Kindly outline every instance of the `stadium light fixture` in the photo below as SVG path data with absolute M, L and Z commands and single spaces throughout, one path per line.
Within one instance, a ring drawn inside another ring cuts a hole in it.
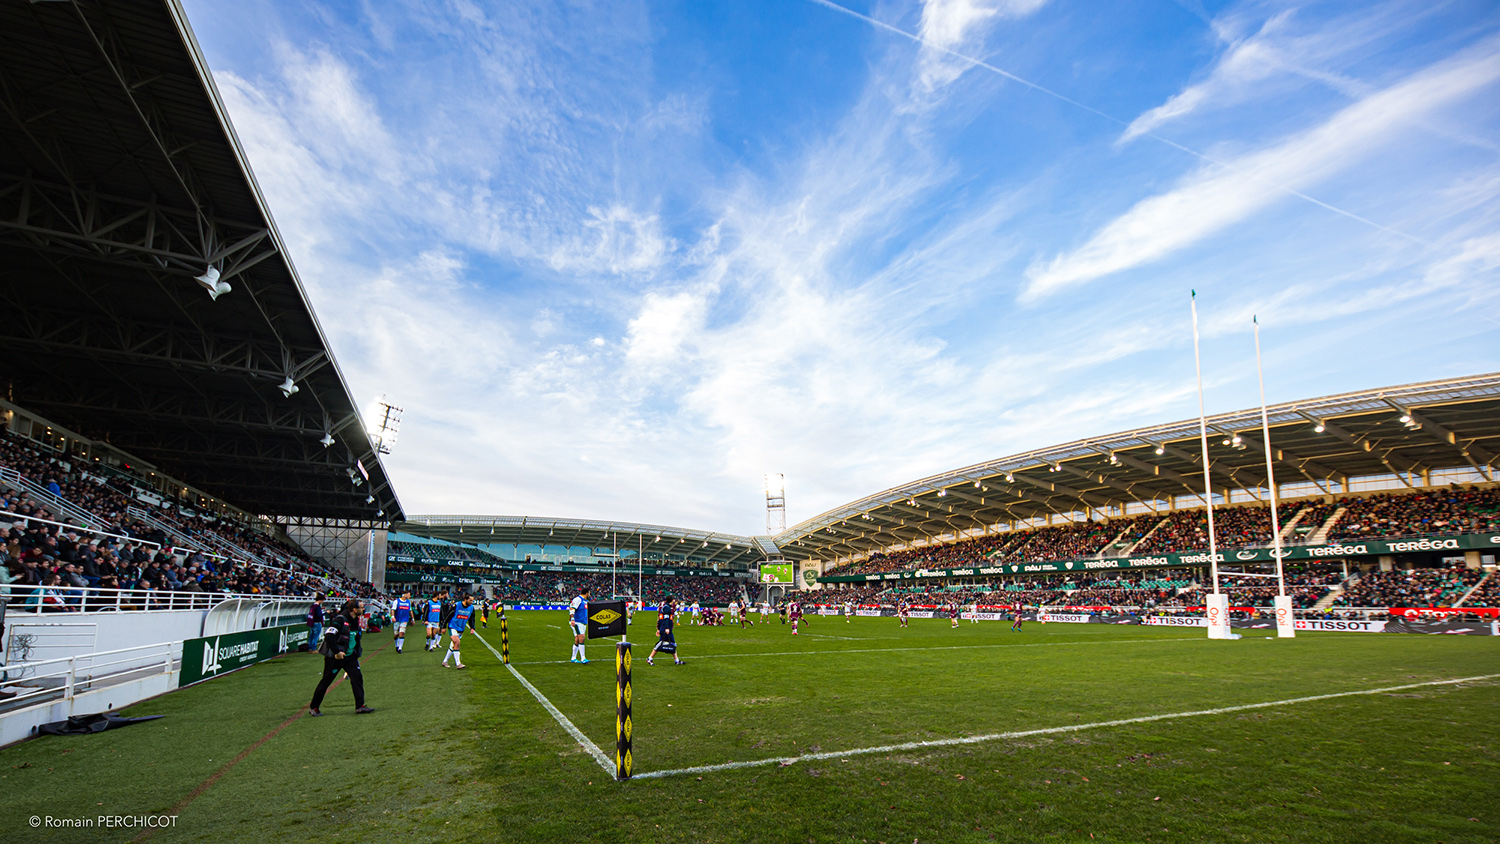
M 945 489 L 941 489 L 938 493 L 939 497 L 946 497 L 949 492 Z
M 332 446 L 335 442 L 331 432 L 325 432 L 325 435 L 318 441 L 326 448 Z
M 194 277 L 197 282 L 204 287 L 210 296 L 211 300 L 216 301 L 219 296 L 232 291 L 231 285 L 227 282 L 221 280 L 220 270 L 216 267 L 209 265 L 203 274 Z
M 1234 445 L 1240 445 L 1242 442 L 1242 437 L 1237 434 L 1232 436 L 1231 440 Z
M 1401 423 L 1409 423 L 1412 421 L 1412 417 L 1408 414 L 1403 414 L 1400 418 Z
M 1165 450 L 1163 445 L 1157 445 L 1154 451 L 1155 454 L 1159 456 L 1164 454 Z
M 1323 433 L 1326 429 L 1325 425 L 1320 422 L 1315 425 L 1314 430 L 1317 433 Z
M 289 374 L 279 386 L 285 397 L 289 398 L 299 391 L 299 387 L 295 384 L 292 377 Z
M 374 502 L 374 497 L 371 495 L 367 495 L 365 502 L 366 504 L 370 504 Z
M 1005 476 L 1007 482 L 1013 483 L 1015 479 L 1013 473 L 1006 472 L 1008 473 Z
M 1231 440 L 1232 439 L 1228 438 L 1223 439 L 1221 444 L 1225 446 L 1231 445 Z

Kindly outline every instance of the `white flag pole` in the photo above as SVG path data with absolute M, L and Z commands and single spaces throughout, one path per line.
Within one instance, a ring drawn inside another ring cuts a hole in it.
M 1295 638 L 1294 621 L 1292 615 L 1291 598 L 1286 594 L 1283 559 L 1283 550 L 1279 520 L 1278 490 L 1274 477 L 1274 466 L 1270 437 L 1259 332 L 1258 317 L 1253 316 L 1257 369 L 1261 402 L 1262 427 L 1267 473 L 1267 484 L 1269 488 L 1273 534 L 1273 553 L 1275 558 L 1278 587 L 1278 594 L 1273 602 L 1279 638 Z
M 1204 467 L 1203 472 L 1205 487 L 1204 497 L 1208 524 L 1210 561 L 1213 591 L 1207 606 L 1208 628 L 1208 638 L 1227 638 L 1228 621 L 1227 616 L 1227 600 L 1221 593 L 1219 580 L 1216 537 L 1212 496 L 1211 477 L 1202 381 L 1198 322 L 1196 310 L 1196 290 L 1190 292 L 1195 363 L 1200 411 L 1200 440 Z

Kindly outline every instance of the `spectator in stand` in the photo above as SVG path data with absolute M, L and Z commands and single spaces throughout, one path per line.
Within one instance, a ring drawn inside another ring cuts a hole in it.
M 320 643 L 322 639 L 322 634 L 325 618 L 322 604 L 323 600 L 322 594 L 315 594 L 306 619 L 310 628 L 309 643 Z

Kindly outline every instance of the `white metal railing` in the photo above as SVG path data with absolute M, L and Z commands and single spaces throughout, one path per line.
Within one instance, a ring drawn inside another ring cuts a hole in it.
M 244 597 L 225 600 L 215 605 L 205 616 L 202 631 L 203 636 L 211 636 L 253 629 L 291 625 L 304 623 L 313 601 L 309 598 L 268 600 L 263 598 Z M 325 619 L 332 616 L 332 610 L 325 610 Z
M 87 533 L 96 536 L 102 536 L 120 539 L 159 548 L 164 547 L 159 543 L 146 539 L 123 534 L 119 534 L 73 524 L 33 516 L 29 516 L 7 511 L 0 511 L 0 522 L 7 518 L 53 525 L 77 532 Z
M 69 700 L 79 693 L 154 674 L 171 674 L 180 656 L 181 642 L 167 642 L 157 644 L 36 661 L 9 664 L 0 669 L 0 711 L 17 709 L 61 699 Z
M 105 524 L 106 520 L 60 496 L 54 494 L 43 486 L 32 481 L 17 471 L 9 467 L 0 466 L 0 479 L 12 485 L 62 514 L 79 521 L 91 528 Z
M 130 505 L 127 509 L 128 515 L 162 531 L 166 535 L 171 536 L 188 548 L 207 554 L 211 549 L 197 541 L 175 526 L 161 520 L 138 505 Z
M 77 612 L 151 611 L 209 609 L 221 602 L 232 599 L 244 599 L 260 602 L 268 601 L 309 602 L 309 596 L 283 596 L 220 592 L 197 592 L 151 589 L 110 589 L 86 586 L 43 586 L 12 584 L 0 587 L 0 597 L 9 596 L 6 611 L 8 615 L 35 615 Z

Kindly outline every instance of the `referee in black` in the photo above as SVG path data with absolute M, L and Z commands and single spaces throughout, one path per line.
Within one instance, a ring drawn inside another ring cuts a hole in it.
M 320 706 L 328 689 L 341 669 L 347 674 L 354 697 L 357 715 L 371 713 L 374 709 L 365 705 L 362 674 L 358 662 L 362 652 L 361 634 L 358 621 L 362 611 L 362 603 L 356 599 L 349 599 L 342 606 L 339 613 L 327 622 L 320 650 L 325 656 L 323 674 L 311 702 L 310 715 L 314 717 L 321 716 Z

